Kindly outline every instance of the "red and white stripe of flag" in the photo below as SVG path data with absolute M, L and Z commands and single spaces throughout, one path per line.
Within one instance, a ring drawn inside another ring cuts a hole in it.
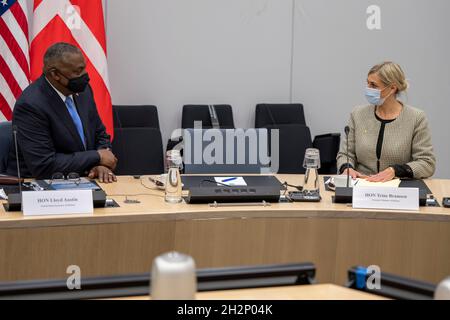
M 30 48 L 31 68 L 31 80 L 33 81 L 42 75 L 43 57 L 48 47 L 57 42 L 65 42 L 73 44 L 81 49 L 86 59 L 88 72 L 91 80 L 90 82 L 99 114 L 109 134 L 113 136 L 112 106 L 109 85 L 107 63 L 105 26 L 102 0 L 34 0 L 32 39 Z
M 1 15 L 0 20 L 0 121 L 5 120 L 11 120 L 12 116 L 12 110 L 17 99 L 25 88 L 29 85 L 30 73 L 30 65 L 28 39 L 28 32 L 27 9 L 26 0 L 17 0 L 8 10 Z M 0 6 L 5 6 L 11 3 L 11 0 L 0 0 Z

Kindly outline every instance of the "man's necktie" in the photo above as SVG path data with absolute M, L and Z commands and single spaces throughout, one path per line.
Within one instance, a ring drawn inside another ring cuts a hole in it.
M 83 125 L 79 115 L 76 108 L 75 104 L 72 98 L 70 97 L 66 97 L 65 103 L 74 123 L 85 148 L 86 148 L 86 143 L 83 129 Z

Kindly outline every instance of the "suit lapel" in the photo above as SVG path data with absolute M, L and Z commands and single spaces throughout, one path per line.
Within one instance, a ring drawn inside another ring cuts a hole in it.
M 79 150 L 84 150 L 84 146 L 72 118 L 67 109 L 67 107 L 58 94 L 51 86 L 47 81 L 43 75 L 40 80 L 42 85 L 46 92 L 48 97 L 48 101 L 55 114 L 61 119 L 61 123 L 63 123 L 66 127 L 73 138 L 77 142 Z

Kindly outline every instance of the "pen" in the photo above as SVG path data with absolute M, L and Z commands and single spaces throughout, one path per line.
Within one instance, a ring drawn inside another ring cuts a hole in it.
M 223 183 L 232 181 L 238 179 L 235 177 L 231 177 L 233 178 L 229 178 L 225 179 L 222 181 Z

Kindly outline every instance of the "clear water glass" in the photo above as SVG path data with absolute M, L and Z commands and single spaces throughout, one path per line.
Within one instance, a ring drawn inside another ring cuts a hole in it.
M 303 190 L 309 192 L 319 192 L 319 177 L 318 170 L 320 167 L 320 153 L 318 149 L 312 148 L 306 149 L 305 156 L 303 166 L 306 169 Z
M 180 171 L 182 167 L 182 160 L 181 155 L 179 150 L 169 150 L 166 154 L 166 165 L 168 169 L 165 187 L 165 201 L 169 203 L 178 203 L 182 201 L 182 185 Z

